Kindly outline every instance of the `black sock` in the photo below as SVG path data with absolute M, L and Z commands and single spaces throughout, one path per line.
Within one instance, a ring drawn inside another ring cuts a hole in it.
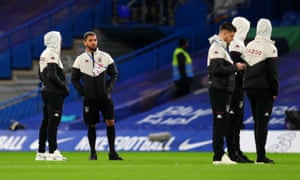
M 95 152 L 95 148 L 96 136 L 96 127 L 90 127 L 89 125 L 88 132 L 88 139 L 90 147 L 90 151 L 93 152 Z
M 107 135 L 109 146 L 109 151 L 112 153 L 116 152 L 115 151 L 115 126 L 107 126 L 106 131 L 107 129 Z

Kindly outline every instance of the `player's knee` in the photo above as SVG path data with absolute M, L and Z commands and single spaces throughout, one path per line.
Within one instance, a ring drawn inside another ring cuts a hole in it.
M 223 112 L 217 112 L 219 113 L 214 113 L 214 118 L 217 119 L 224 119 L 225 117 L 225 113 Z
M 106 125 L 109 126 L 114 126 L 114 120 L 106 120 Z
M 89 128 L 96 128 L 96 124 L 91 124 L 90 123 Z
M 231 115 L 234 115 L 235 113 L 235 109 L 234 108 L 230 108 L 228 112 L 230 116 Z
M 61 118 L 61 112 L 55 112 L 51 115 L 51 119 L 49 123 L 50 124 L 53 126 L 58 126 L 59 122 L 60 124 Z

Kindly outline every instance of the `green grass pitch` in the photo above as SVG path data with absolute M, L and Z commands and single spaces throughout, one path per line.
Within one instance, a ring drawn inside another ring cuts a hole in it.
M 198 179 L 209 180 L 228 180 L 258 180 L 262 179 L 273 180 L 295 180 L 300 179 L 300 154 L 288 153 L 269 153 L 268 156 L 276 161 L 275 165 L 240 164 L 234 165 L 211 165 L 212 153 L 200 152 L 122 152 L 118 153 L 126 160 L 122 161 L 108 161 L 107 153 L 103 152 L 98 152 L 98 161 L 92 161 L 88 160 L 89 152 L 62 152 L 69 160 L 64 162 L 55 161 L 35 161 L 35 152 L 0 152 L 0 179 L 7 180 L 35 180 L 39 179 L 46 180 L 58 180 L 56 179 L 66 180 L 70 179 L 74 180 L 81 179 L 86 180 L 101 179 L 134 180 L 132 179 L 145 180 L 160 180 L 158 179 L 175 180 L 177 179 L 182 180 Z M 255 153 L 247 153 L 248 157 L 255 159 Z

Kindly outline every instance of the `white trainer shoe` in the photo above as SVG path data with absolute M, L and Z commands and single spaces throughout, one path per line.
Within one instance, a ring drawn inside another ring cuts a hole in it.
M 217 165 L 222 164 L 226 164 L 230 165 L 233 164 L 237 164 L 237 162 L 233 161 L 225 154 L 224 154 L 221 159 L 220 161 L 213 161 L 213 164 Z
M 38 152 L 37 151 L 35 159 L 36 161 L 40 161 L 47 160 L 48 153 L 46 152 L 42 153 Z
M 48 161 L 65 161 L 68 159 L 62 155 L 59 150 L 56 150 L 52 153 L 48 153 L 47 160 Z

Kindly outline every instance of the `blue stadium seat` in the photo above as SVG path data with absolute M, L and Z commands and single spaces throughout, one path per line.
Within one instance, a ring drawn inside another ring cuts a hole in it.
M 295 23 L 295 21 L 297 17 L 297 13 L 293 11 L 288 11 L 284 13 L 281 21 L 281 26 L 293 26 Z
M 31 69 L 32 67 L 32 66 L 31 41 L 29 40 L 26 41 L 13 47 L 12 58 L 12 68 L 17 69 Z
M 32 40 L 32 53 L 33 59 L 39 59 L 40 55 L 42 52 L 45 46 L 44 47 L 43 39 L 43 35 L 44 34 L 40 35 L 36 37 L 35 36 Z
M 300 13 L 298 13 L 296 19 L 295 24 L 296 26 L 300 26 Z
M 93 10 L 89 9 L 79 15 L 75 18 L 74 18 L 72 23 L 73 25 L 73 36 L 76 37 L 82 37 L 85 32 L 90 31 L 91 31 L 93 27 L 92 15 L 92 11 Z
M 52 29 L 58 31 L 61 33 L 62 37 L 62 48 L 72 48 L 73 44 L 72 27 L 71 20 L 68 20 L 58 25 L 54 28 Z
M 0 65 L 1 63 L 0 70 L 0 78 L 3 79 L 11 79 L 12 75 L 11 62 L 11 54 L 9 50 L 7 50 L 5 51 L 0 53 Z

